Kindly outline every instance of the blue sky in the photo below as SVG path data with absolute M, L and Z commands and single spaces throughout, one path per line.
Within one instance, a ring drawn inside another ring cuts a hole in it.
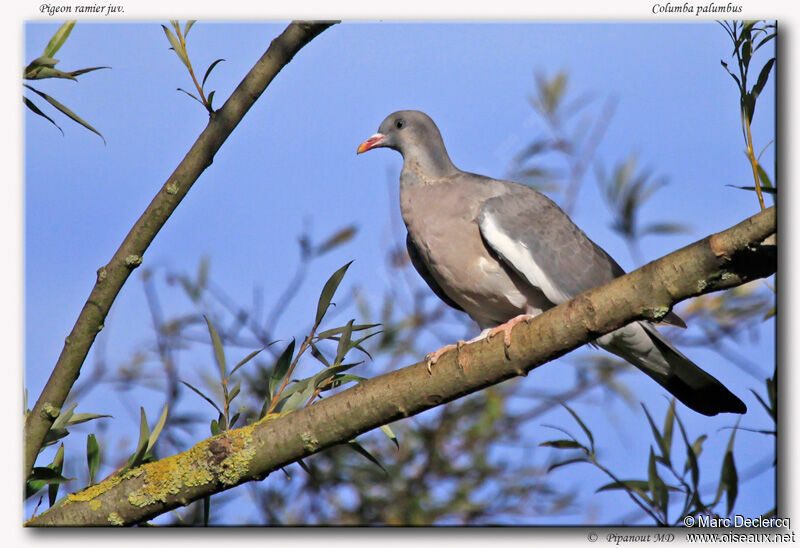
M 346 23 L 331 28 L 302 50 L 250 111 L 148 250 L 145 265 L 192 273 L 201 257 L 210 257 L 213 279 L 242 303 L 250 300 L 254 284 L 278 291 L 292 274 L 297 256 L 296 238 L 309 218 L 318 239 L 353 221 L 361 228 L 355 241 L 316 262 L 305 287 L 279 325 L 289 336 L 310 317 L 320 288 L 332 271 L 354 258 L 345 286 L 357 284 L 370 294 L 380 296 L 390 282 L 382 267 L 394 202 L 387 188 L 387 174 L 399 174 L 401 156 L 389 150 L 356 157 L 355 148 L 394 110 L 412 108 L 425 111 L 438 123 L 453 162 L 464 170 L 505 178 L 515 154 L 544 130 L 526 101 L 534 88 L 534 73 L 569 72 L 571 89 L 617 99 L 617 109 L 596 156 L 607 168 L 635 152 L 641 165 L 670 180 L 641 211 L 647 220 L 669 220 L 691 225 L 692 233 L 644 239 L 643 254 L 648 261 L 756 213 L 753 194 L 723 186 L 752 184 L 743 152 L 736 86 L 718 62 L 730 53 L 729 39 L 720 26 L 709 21 L 688 23 Z M 32 400 L 37 396 L 93 283 L 95 270 L 109 259 L 122 238 L 205 125 L 206 115 L 199 105 L 175 89 L 191 85 L 183 66 L 170 50 L 157 20 L 140 23 L 79 23 L 57 56 L 64 70 L 107 64 L 113 68 L 81 76 L 80 82 L 44 81 L 34 86 L 55 96 L 102 132 L 108 142 L 59 117 L 65 136 L 40 118 L 25 113 L 25 383 Z M 195 65 L 204 67 L 217 58 L 225 58 L 208 80 L 219 105 L 285 24 L 199 22 L 189 34 L 189 51 Z M 139 277 L 134 275 L 118 297 L 103 334 L 109 356 L 120 360 L 147 343 L 152 333 Z M 609 229 L 610 218 L 592 179 L 587 177 L 573 219 L 628 270 L 636 267 L 623 241 Z M 710 353 L 696 352 L 689 355 L 744 399 L 751 411 L 741 423 L 758 429 L 767 425 L 749 388 L 762 386 Z M 114 392 L 97 391 L 78 411 L 113 413 L 116 429 L 135 432 L 138 418 L 129 412 L 142 403 L 153 418 L 160 410 L 160 397 L 146 394 L 121 403 Z M 708 419 L 680 409 L 692 432 L 714 432 L 707 448 L 708 470 L 715 471 L 729 433 L 718 430 L 735 422 L 730 416 Z M 752 516 L 768 509 L 775 491 L 769 472 L 740 487 L 740 512 Z M 758 101 L 753 133 L 760 147 L 775 137 L 773 78 Z M 649 445 L 607 430 L 607 456 L 620 466 L 630 459 L 644 463 Z M 774 322 L 765 322 L 760 341 L 744 344 L 740 351 L 759 364 L 764 377 L 772 373 Z M 36 58 L 59 24 L 36 22 L 25 26 L 24 59 Z M 763 437 L 742 432 L 737 439 L 741 469 L 762 459 L 769 449 Z M 630 385 L 660 418 L 666 405 L 661 389 L 642 375 L 629 375 Z M 558 364 L 549 364 L 522 381 L 534 387 L 559 382 Z M 639 433 L 647 426 L 641 413 L 619 405 L 609 411 Z M 186 300 L 175 293 L 163 303 L 170 313 L 188 309 Z M 773 174 L 774 148 L 768 148 L 761 161 Z M 591 502 L 601 507 L 613 498 L 599 494 Z M 612 509 L 600 510 L 600 521 L 618 516 Z M 588 493 L 602 483 L 593 477 Z M 538 432 L 537 443 L 552 434 Z M 188 359 L 187 368 L 204 363 Z

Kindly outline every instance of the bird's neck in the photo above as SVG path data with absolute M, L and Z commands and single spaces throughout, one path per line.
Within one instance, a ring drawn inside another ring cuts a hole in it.
M 419 184 L 433 184 L 457 173 L 458 169 L 454 166 L 442 144 L 442 148 L 434 152 L 420 148 L 416 148 L 403 153 L 404 162 L 401 177 L 401 185 L 408 186 Z

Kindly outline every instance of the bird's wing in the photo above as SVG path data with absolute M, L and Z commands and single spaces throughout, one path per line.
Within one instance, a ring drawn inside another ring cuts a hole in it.
M 486 244 L 509 266 L 533 286 L 539 288 L 550 301 L 557 305 L 563 303 L 582 292 L 609 282 L 626 273 L 616 261 L 584 234 L 552 200 L 528 187 L 508 182 L 509 192 L 486 200 L 482 206 L 478 219 L 481 234 Z M 684 327 L 685 323 L 671 311 L 661 322 Z
M 431 289 L 435 293 L 437 297 L 456 310 L 463 311 L 463 309 L 449 297 L 439 285 L 433 277 L 418 250 L 417 246 L 410 234 L 407 234 L 406 241 L 407 250 L 413 266 Z
M 481 234 L 485 241 L 500 258 L 532 285 L 538 288 L 555 304 L 560 304 L 580 293 L 608 282 L 624 274 L 624 270 L 603 250 L 589 239 L 569 218 L 559 207 L 548 198 L 532 189 L 524 187 L 490 199 L 483 204 L 478 219 Z

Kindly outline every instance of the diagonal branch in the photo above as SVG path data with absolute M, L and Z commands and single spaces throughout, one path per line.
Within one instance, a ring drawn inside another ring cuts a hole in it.
M 590 290 L 513 329 L 509 359 L 504 354 L 502 338 L 485 339 L 444 354 L 429 375 L 424 361 L 375 378 L 285 416 L 269 416 L 256 423 L 209 438 L 185 452 L 140 467 L 69 496 L 49 510 L 27 522 L 28 526 L 67 525 L 128 525 L 143 522 L 165 512 L 248 481 L 260 480 L 279 468 L 331 446 L 345 442 L 371 429 L 421 412 L 515 376 L 523 376 L 540 365 L 554 359 L 602 335 L 638 319 L 660 320 L 676 303 L 691 297 L 732 287 L 775 273 L 777 263 L 775 206 L 730 228 L 705 238 L 596 289 Z
M 131 272 L 141 264 L 143 255 L 161 228 L 205 169 L 210 166 L 216 153 L 250 108 L 284 66 L 288 64 L 299 50 L 334 23 L 330 22 L 293 22 L 277 37 L 220 109 L 211 115 L 208 124 L 189 151 L 132 228 L 108 264 L 97 270 L 97 280 L 70 333 L 48 381 L 31 412 L 27 415 L 25 424 L 24 479 L 29 476 L 44 439 L 80 372 L 81 367 L 115 299 Z

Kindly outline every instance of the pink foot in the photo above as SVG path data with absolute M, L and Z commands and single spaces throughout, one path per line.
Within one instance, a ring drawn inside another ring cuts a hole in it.
M 511 347 L 511 332 L 514 326 L 522 322 L 526 322 L 533 318 L 534 316 L 530 314 L 521 314 L 503 324 L 500 325 L 494 328 L 489 332 L 488 337 L 490 338 L 494 337 L 497 333 L 504 332 L 504 346 L 506 350 Z
M 458 344 L 450 344 L 443 347 L 439 349 L 434 352 L 428 353 L 425 358 L 426 360 L 428 373 L 431 374 L 432 372 L 432 368 L 440 358 L 443 355 L 449 351 L 458 348 L 460 349 L 464 342 L 465 341 L 458 341 Z

